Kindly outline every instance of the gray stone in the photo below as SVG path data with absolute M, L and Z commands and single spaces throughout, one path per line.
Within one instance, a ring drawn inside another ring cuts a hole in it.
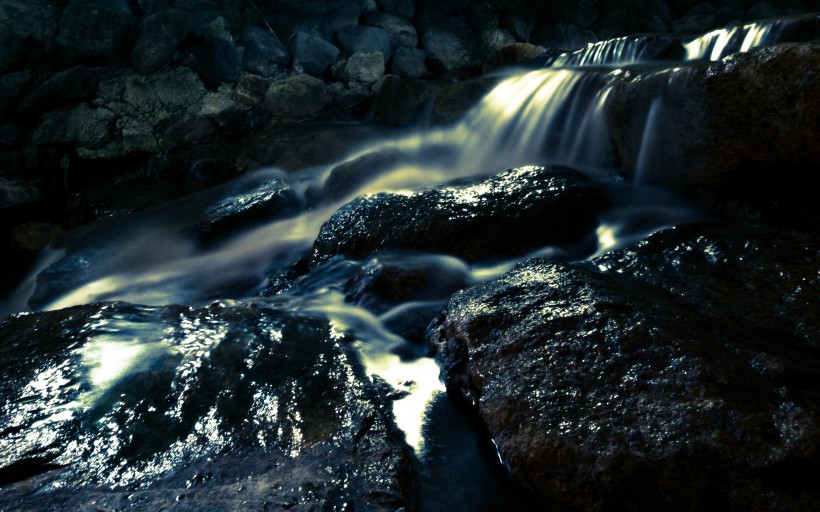
M 267 77 L 277 76 L 290 61 L 290 55 L 276 35 L 270 31 L 256 25 L 251 25 L 246 28 L 242 35 L 241 42 L 245 50 L 245 69 L 260 76 Z
M 377 27 L 358 25 L 349 25 L 339 29 L 334 36 L 334 37 L 340 48 L 350 55 L 357 53 L 366 53 L 381 52 L 385 63 L 389 61 L 391 54 L 390 36 L 386 31 Z
M 177 48 L 189 31 L 189 14 L 179 9 L 168 9 L 146 15 L 141 21 L 137 39 L 132 48 L 131 53 L 132 64 L 136 70 L 142 73 L 152 73 L 170 64 Z
M 343 75 L 347 81 L 356 82 L 365 85 L 373 84 L 383 77 L 385 69 L 383 53 L 378 52 L 371 53 L 356 53 L 349 58 L 345 65 Z
M 171 110 L 183 109 L 198 102 L 206 94 L 206 89 L 195 73 L 191 69 L 184 67 L 178 67 L 151 76 L 148 81 L 153 92 L 165 108 Z
M 50 41 L 57 30 L 58 12 L 50 0 L 3 0 L 0 4 L 0 26 L 6 27 L 19 36 L 22 40 L 31 39 L 43 45 Z
M 240 78 L 243 65 L 243 52 L 241 47 L 226 39 L 209 37 L 191 48 L 184 54 L 183 63 L 195 71 L 206 85 L 212 88 L 217 88 L 223 83 L 234 83 Z
M 429 64 L 438 72 L 444 72 L 476 66 L 480 63 L 471 52 L 466 40 L 454 32 L 447 29 L 434 26 L 428 26 L 421 33 L 422 47 L 425 51 Z
M 400 76 L 414 78 L 419 78 L 427 74 L 428 70 L 425 63 L 425 54 L 423 50 L 417 48 L 400 47 L 396 51 L 391 62 L 391 73 Z
M 507 29 L 500 28 L 483 31 L 482 36 L 483 50 L 488 54 L 492 52 L 516 43 L 515 37 Z
M 21 100 L 19 107 L 20 113 L 26 115 L 36 115 L 51 109 L 79 101 L 92 98 L 96 93 L 99 81 L 97 75 L 90 69 L 80 66 L 75 66 L 55 74 L 39 85 Z
M 385 13 L 398 16 L 409 19 L 413 17 L 415 13 L 415 0 L 376 0 L 379 10 Z
M 42 191 L 30 184 L 13 181 L 0 177 L 0 209 L 6 208 L 25 203 L 36 201 L 42 197 Z
M 44 115 L 42 122 L 35 131 L 33 139 L 35 144 L 72 143 L 88 149 L 100 149 L 111 139 L 117 116 L 109 110 L 102 108 L 93 108 L 86 104 L 80 104 L 73 108 L 52 111 Z
M 418 34 L 416 28 L 408 21 L 397 16 L 379 12 L 375 12 L 367 15 L 365 18 L 365 24 L 371 26 L 378 27 L 388 32 L 392 49 L 393 48 L 405 47 L 414 48 L 418 47 Z
M 57 59 L 68 62 L 87 61 L 104 61 L 119 57 L 127 52 L 131 37 L 136 25 L 136 20 L 125 0 L 104 1 L 100 0 L 74 0 L 65 8 L 60 17 L 58 31 L 51 48 Z
M 272 83 L 266 93 L 263 106 L 273 114 L 275 118 L 296 119 L 311 117 L 323 111 L 331 102 L 326 86 L 322 80 L 309 75 L 302 74 Z
M 271 82 L 263 77 L 255 75 L 245 74 L 238 80 L 234 94 L 237 101 L 247 105 L 257 105 L 263 101 L 267 90 Z
M 288 46 L 293 57 L 293 67 L 295 70 L 313 75 L 319 75 L 325 72 L 337 58 L 340 52 L 338 48 L 322 38 L 303 32 L 298 32 L 293 38 Z

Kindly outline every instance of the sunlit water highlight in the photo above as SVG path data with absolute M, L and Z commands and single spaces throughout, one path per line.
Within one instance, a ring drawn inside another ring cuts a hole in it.
M 460 122 L 450 127 L 431 129 L 365 147 L 347 157 L 349 163 L 366 155 L 395 152 L 396 158 L 340 197 L 322 202 L 291 218 L 276 220 L 239 234 L 217 247 L 203 251 L 181 236 L 176 223 L 121 226 L 120 240 L 106 255 L 104 264 L 93 269 L 88 281 L 50 302 L 44 309 L 58 309 L 87 302 L 119 300 L 148 305 L 183 304 L 198 306 L 220 299 L 265 303 L 258 295 L 272 266 L 285 267 L 309 249 L 323 223 L 341 206 L 358 195 L 386 191 L 403 193 L 456 178 L 485 175 L 527 164 L 561 163 L 581 169 L 598 181 L 637 181 L 638 191 L 626 195 L 609 211 L 602 214 L 597 232 L 598 246 L 594 256 L 634 242 L 656 230 L 691 219 L 694 213 L 668 193 L 642 186 L 652 175 L 657 145 L 656 128 L 663 115 L 663 99 L 654 100 L 648 110 L 640 156 L 631 177 L 615 171 L 610 132 L 603 115 L 612 94 L 611 82 L 622 73 L 622 66 L 641 61 L 641 49 L 625 38 L 606 43 L 595 43 L 579 56 L 560 58 L 553 68 L 515 74 L 502 81 Z M 366 369 L 407 394 L 394 402 L 394 414 L 410 445 L 421 451 L 424 447 L 422 428 L 425 411 L 432 398 L 443 391 L 434 361 L 426 356 L 404 361 L 394 350 L 407 342 L 385 326 L 385 317 L 346 302 L 339 288 L 349 274 L 328 268 L 319 287 L 293 290 L 266 300 L 274 305 L 319 312 L 330 318 L 338 330 L 352 333 Z M 142 338 L 129 342 L 109 342 L 103 337 L 89 344 L 83 356 L 94 390 L 83 399 L 94 402 L 114 383 L 148 361 L 153 347 Z M 783 26 L 773 23 L 718 30 L 686 43 L 686 60 L 718 60 L 733 51 L 745 51 L 776 39 Z M 533 255 L 565 257 L 564 248 L 546 247 L 507 261 L 470 264 L 458 262 L 473 283 L 498 277 L 522 259 Z M 334 166 L 285 175 L 276 173 L 304 195 L 310 189 L 321 189 Z M 19 303 L 5 306 L 9 312 L 26 308 Z M 46 257 L 38 270 L 54 263 L 54 256 Z M 31 281 L 19 293 L 23 296 L 31 292 Z M 675 73 L 679 69 L 667 66 L 666 73 Z M 239 280 L 245 284 L 236 292 Z M 348 262 L 355 267 L 363 262 Z

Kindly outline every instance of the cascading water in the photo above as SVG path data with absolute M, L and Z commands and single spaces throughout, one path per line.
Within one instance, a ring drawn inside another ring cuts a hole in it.
M 43 301 L 45 310 L 102 300 L 121 300 L 150 305 L 181 303 L 200 306 L 214 300 L 269 303 L 301 310 L 318 311 L 328 316 L 340 331 L 355 331 L 360 353 L 367 369 L 408 394 L 394 403 L 395 415 L 409 442 L 421 455 L 425 450 L 425 412 L 444 395 L 435 362 L 422 354 L 403 358 L 396 355 L 407 342 L 388 328 L 389 320 L 403 308 L 420 306 L 409 302 L 378 314 L 346 302 L 339 286 L 367 262 L 353 261 L 327 266 L 318 277 L 269 298 L 258 297 L 268 275 L 290 264 L 310 248 L 323 223 L 343 204 L 360 194 L 430 187 L 455 178 L 486 175 L 521 165 L 555 163 L 572 166 L 603 182 L 637 182 L 632 191 L 614 200 L 614 206 L 600 217 L 597 254 L 631 243 L 658 229 L 693 218 L 694 212 L 667 192 L 647 186 L 658 162 L 666 158 L 657 133 L 665 111 L 661 95 L 648 104 L 640 152 L 634 169 L 624 169 L 615 152 L 605 114 L 623 67 L 645 61 L 646 39 L 621 39 L 591 45 L 585 50 L 559 58 L 551 68 L 512 75 L 501 82 L 460 122 L 448 128 L 433 129 L 362 148 L 347 159 L 349 163 L 370 155 L 391 155 L 372 173 L 346 192 L 325 191 L 324 198 L 310 203 L 309 191 L 322 190 L 331 179 L 334 166 L 289 174 L 267 170 L 244 179 L 260 182 L 278 178 L 302 194 L 304 204 L 314 204 L 295 215 L 258 226 L 205 250 L 180 235 L 180 225 L 215 194 L 173 205 L 141 217 L 127 228 L 116 226 L 102 236 L 106 241 L 96 261 L 91 254 L 85 281 Z M 775 41 L 783 27 L 778 21 L 716 31 L 686 43 L 684 60 L 717 60 L 730 53 Z M 435 258 L 438 265 L 468 284 L 496 277 L 529 253 L 510 261 L 472 264 L 443 255 L 405 255 L 400 258 Z M 674 74 L 680 72 L 679 61 L 633 72 Z M 447 298 L 441 296 L 422 305 L 441 308 Z M 8 312 L 24 310 L 21 304 L 6 305 Z M 545 247 L 539 254 L 551 254 L 557 248 Z M 55 258 L 48 258 L 44 265 L 54 264 Z M 97 379 L 102 387 L 111 380 Z

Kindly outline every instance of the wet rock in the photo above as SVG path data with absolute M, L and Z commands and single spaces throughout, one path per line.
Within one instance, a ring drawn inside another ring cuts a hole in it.
M 266 222 L 293 214 L 301 210 L 304 206 L 302 199 L 297 192 L 278 179 L 270 179 L 258 184 L 253 181 L 242 183 L 242 190 L 237 190 L 228 197 L 206 208 L 203 222 L 194 228 L 200 240 L 206 243 L 212 243 L 228 236 L 235 235 Z
M 276 76 L 290 63 L 290 55 L 274 33 L 253 24 L 244 30 L 241 40 L 242 45 L 245 49 L 245 69 L 251 72 L 266 77 Z
M 585 263 L 565 264 L 538 258 L 524 262 L 497 281 L 481 284 L 457 293 L 427 334 L 437 347 L 449 391 L 471 403 L 487 426 L 502 458 L 515 480 L 581 509 L 687 510 L 717 507 L 726 510 L 788 510 L 813 508 L 820 498 L 809 477 L 817 468 L 820 431 L 815 420 L 820 406 L 817 323 L 810 311 L 817 306 L 817 238 L 788 232 L 771 248 L 772 231 L 750 227 L 701 225 L 657 234 L 633 248 Z M 797 258 L 779 269 L 782 251 Z M 790 324 L 792 319 L 809 317 L 808 323 Z
M 96 93 L 99 81 L 97 75 L 90 69 L 80 66 L 75 66 L 55 74 L 36 87 L 21 100 L 18 109 L 22 115 L 38 115 L 48 110 L 80 101 L 92 98 Z
M 389 34 L 381 28 L 361 25 L 350 25 L 341 28 L 335 33 L 334 38 L 338 43 L 340 48 L 348 54 L 380 52 L 383 56 L 384 62 L 388 62 L 391 56 L 391 47 Z
M 58 60 L 69 62 L 107 60 L 125 55 L 133 32 L 136 26 L 136 21 L 126 0 L 72 0 L 61 14 L 57 33 L 53 43 L 52 50 Z
M 418 46 L 418 34 L 416 29 L 413 24 L 406 20 L 397 16 L 386 13 L 376 12 L 368 14 L 365 18 L 365 24 L 383 29 L 389 34 L 390 43 L 392 48 L 406 47 L 415 48 Z
M 148 74 L 159 70 L 171 63 L 175 52 L 190 30 L 189 13 L 179 9 L 165 9 L 154 13 L 146 15 L 141 21 L 137 38 L 131 50 L 131 58 L 133 66 L 138 72 Z
M 0 208 L 8 208 L 19 204 L 32 202 L 40 199 L 43 195 L 42 191 L 29 183 L 10 180 L 0 177 Z
M 400 77 L 393 75 L 389 75 L 384 78 L 378 93 L 374 99 L 373 108 L 373 122 L 395 125 L 406 125 L 418 119 L 423 113 L 424 108 L 432 101 L 441 86 L 431 81 Z
M 234 95 L 237 101 L 247 105 L 258 105 L 264 100 L 265 94 L 272 81 L 257 75 L 244 74 L 238 81 L 236 87 Z
M 383 54 L 379 52 L 372 53 L 357 53 L 351 56 L 345 64 L 342 75 L 345 80 L 349 82 L 353 82 L 364 85 L 372 85 L 384 76 L 385 64 Z
M 327 320 L 271 309 L 154 307 L 112 303 L 77 307 L 61 311 L 12 317 L 0 325 L 3 388 L 0 415 L 0 475 L 4 483 L 0 506 L 42 510 L 85 507 L 187 510 L 253 508 L 341 508 L 347 506 L 386 511 L 410 507 L 411 469 L 408 454 L 386 403 L 346 345 L 342 345 Z
M 330 43 L 320 37 L 303 32 L 298 32 L 293 38 L 289 45 L 290 52 L 293 56 L 293 67 L 298 71 L 314 75 L 319 75 L 325 72 L 337 58 L 340 50 Z
M 166 128 L 159 138 L 159 146 L 163 151 L 168 152 L 176 148 L 194 143 L 201 143 L 212 139 L 217 134 L 218 129 L 214 120 L 202 117 L 185 117 Z
M 778 45 L 736 54 L 722 61 L 676 74 L 667 84 L 667 76 L 619 82 L 614 92 L 611 115 L 619 156 L 629 166 L 635 165 L 640 145 L 639 136 L 628 128 L 645 122 L 650 98 L 658 96 L 658 86 L 668 87 L 664 93 L 662 127 L 657 128 L 668 134 L 666 149 L 669 158 L 682 158 L 685 163 L 680 169 L 671 164 L 666 172 L 653 174 L 652 179 L 686 193 L 723 212 L 744 215 L 762 215 L 791 222 L 811 221 L 818 214 L 813 195 L 807 193 L 810 170 L 820 165 L 820 148 L 811 135 L 820 131 L 820 106 L 816 100 L 816 85 L 820 68 L 820 45 L 808 43 Z
M 365 307 L 377 313 L 382 313 L 401 303 L 410 302 L 445 300 L 454 292 L 466 286 L 470 279 L 469 271 L 466 265 L 458 259 L 446 256 L 396 253 L 386 253 L 369 260 L 345 283 L 346 300 Z M 422 326 L 427 325 L 432 316 Z
M 205 40 L 189 49 L 183 57 L 183 63 L 195 71 L 206 85 L 212 88 L 217 88 L 223 83 L 233 83 L 239 79 L 243 66 L 243 50 L 231 41 L 220 38 L 206 38 Z
M 312 76 L 302 74 L 272 83 L 266 92 L 263 106 L 277 118 L 297 119 L 315 116 L 328 107 L 331 101 L 327 88 L 323 81 Z
M 314 267 L 339 254 L 358 260 L 384 249 L 406 249 L 439 252 L 472 261 L 507 258 L 551 244 L 578 244 L 596 228 L 594 211 L 607 203 L 606 194 L 576 171 L 558 166 L 546 167 L 526 167 L 508 171 L 472 184 L 454 185 L 410 194 L 384 193 L 362 196 L 337 211 L 322 227 L 314 245 L 311 263 Z
M 422 49 L 401 47 L 396 50 L 390 65 L 390 72 L 401 77 L 418 78 L 422 77 L 428 73 L 428 70 L 425 63 L 425 54 Z
M 502 28 L 496 28 L 483 31 L 481 36 L 482 50 L 487 54 L 494 52 L 502 48 L 516 44 L 515 36 L 507 30 Z

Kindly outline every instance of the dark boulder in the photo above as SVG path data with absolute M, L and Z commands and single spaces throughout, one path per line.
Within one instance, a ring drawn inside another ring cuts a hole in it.
M 241 42 L 245 50 L 245 69 L 251 72 L 266 77 L 274 76 L 282 71 L 290 63 L 290 55 L 275 34 L 256 25 L 251 25 L 246 28 L 242 35 Z
M 481 284 L 457 293 L 439 318 L 429 328 L 428 337 L 437 346 L 448 390 L 476 408 L 513 477 L 531 488 L 585 510 L 814 510 L 820 499 L 811 477 L 819 467 L 820 430 L 815 419 L 820 411 L 820 343 L 815 312 L 818 293 L 818 237 L 747 226 L 698 225 L 659 233 L 632 248 L 584 263 L 566 264 L 544 259 L 527 260 L 496 281 Z
M 23 115 L 38 115 L 48 110 L 94 97 L 97 91 L 99 79 L 96 73 L 87 67 L 75 66 L 55 74 L 36 87 L 20 101 L 18 111 Z
M 189 13 L 179 9 L 166 9 L 147 15 L 141 20 L 137 38 L 131 50 L 131 58 L 134 68 L 141 73 L 147 74 L 157 71 L 170 64 L 178 47 L 187 35 L 190 28 Z
M 277 119 L 304 119 L 318 116 L 330 105 L 331 99 L 328 93 L 326 84 L 320 79 L 307 74 L 299 74 L 272 83 L 266 91 L 263 106 Z
M 18 102 L 25 92 L 32 78 L 31 71 L 25 70 L 0 76 L 0 123 L 4 120 L 16 110 Z
M 327 320 L 278 310 L 247 308 L 142 307 L 121 302 L 74 307 L 67 310 L 11 317 L 0 325 L 0 352 L 3 357 L 0 426 L 0 507 L 38 510 L 98 508 L 144 510 L 279 509 L 296 508 L 394 510 L 410 506 L 411 458 L 380 390 L 368 379 L 350 348 L 339 343 Z
M 136 20 L 126 0 L 73 0 L 65 9 L 60 17 L 58 29 L 51 49 L 58 60 L 71 63 L 75 62 L 104 61 L 124 56 L 128 50 L 136 24 Z
M 383 249 L 406 249 L 439 252 L 472 261 L 513 257 L 550 244 L 579 244 L 597 228 L 595 213 L 609 202 L 605 191 L 589 181 L 580 172 L 560 166 L 519 168 L 467 184 L 453 184 L 436 189 L 407 194 L 382 193 L 360 197 L 338 210 L 322 227 L 314 245 L 311 265 L 316 266 L 339 254 L 358 260 Z
M 3 50 L 0 54 L 0 74 L 4 73 L 15 65 L 22 55 L 23 45 L 22 39 L 14 32 L 4 25 L 0 25 L 0 46 Z
M 341 28 L 335 33 L 334 37 L 340 48 L 350 55 L 357 53 L 365 53 L 380 52 L 383 56 L 385 63 L 389 61 L 391 56 L 391 47 L 389 34 L 381 28 L 361 25 L 349 25 Z
M 301 198 L 298 193 L 278 179 L 270 179 L 258 184 L 251 181 L 243 184 L 243 190 L 236 191 L 230 196 L 206 208 L 203 222 L 194 228 L 200 240 L 207 243 L 211 243 L 227 236 L 235 235 L 260 224 L 298 212 L 304 206 Z
M 654 129 L 665 134 L 662 163 L 649 179 L 686 193 L 722 212 L 746 215 L 761 215 L 790 222 L 813 222 L 818 213 L 811 185 L 815 169 L 820 168 L 820 148 L 814 135 L 820 132 L 820 104 L 817 100 L 820 80 L 820 44 L 778 44 L 733 55 L 719 62 L 683 70 L 674 74 L 661 73 L 653 76 L 629 75 L 615 85 L 609 114 L 613 137 L 620 158 L 627 167 L 635 167 L 641 151 L 644 128 L 653 99 L 660 97 L 658 105 L 662 112 Z
M 400 47 L 396 51 L 392 59 L 390 69 L 392 74 L 404 77 L 419 78 L 427 74 L 428 70 L 425 63 L 425 54 L 424 50 L 416 48 Z
M 293 57 L 293 67 L 298 71 L 314 75 L 320 75 L 326 71 L 336 59 L 340 53 L 338 48 L 325 40 L 317 36 L 303 32 L 297 32 L 289 44 L 289 50 Z
M 481 77 L 452 84 L 446 86 L 439 91 L 433 103 L 431 117 L 431 123 L 438 124 L 452 123 L 462 118 L 469 111 L 496 85 L 501 81 L 500 77 L 494 76 Z
M 425 107 L 428 107 L 442 86 L 432 81 L 401 77 L 394 75 L 387 75 L 382 82 L 378 93 L 374 99 L 373 106 L 373 122 L 394 125 L 406 125 L 419 120 L 425 113 Z
M 405 19 L 391 14 L 378 12 L 374 12 L 367 15 L 364 20 L 366 25 L 378 27 L 386 31 L 389 35 L 391 46 L 393 48 L 405 47 L 414 48 L 418 46 L 418 33 L 414 25 Z
M 183 63 L 195 71 L 206 85 L 212 88 L 217 88 L 223 83 L 232 83 L 238 81 L 243 68 L 243 53 L 242 49 L 229 40 L 214 37 L 210 37 L 205 39 L 200 43 L 188 49 L 183 58 Z

